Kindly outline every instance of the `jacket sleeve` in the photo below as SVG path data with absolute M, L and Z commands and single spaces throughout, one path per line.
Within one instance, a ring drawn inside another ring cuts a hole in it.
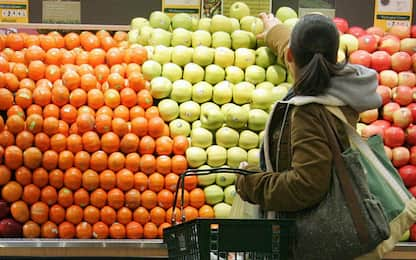
M 280 173 L 268 172 L 270 173 L 259 173 L 244 177 L 239 177 L 237 183 L 237 191 L 243 199 L 261 205 L 265 210 L 286 211 L 298 211 L 315 205 L 323 199 L 329 189 L 331 177 L 332 161 L 332 156 L 320 115 L 319 107 L 308 105 L 295 107 L 292 116 L 291 138 L 292 146 L 292 169 L 288 171 Z
M 287 25 L 283 24 L 277 24 L 269 30 L 265 36 L 265 42 L 268 47 L 272 50 L 277 57 L 279 62 L 285 65 L 287 64 L 286 55 L 287 50 L 289 45 L 289 41 L 291 32 L 291 28 Z

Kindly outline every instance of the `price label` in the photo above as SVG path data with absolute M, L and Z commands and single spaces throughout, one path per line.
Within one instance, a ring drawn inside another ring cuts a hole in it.
M 0 0 L 0 22 L 6 22 L 27 23 L 29 14 L 28 7 L 28 0 L 10 0 L 4 1 Z
M 410 21 L 404 21 L 394 20 L 390 20 L 388 21 L 387 22 L 387 27 L 397 26 L 397 25 L 410 27 Z
M 3 9 L 2 12 L 2 17 L 26 17 L 27 15 L 27 14 L 26 10 L 16 9 Z

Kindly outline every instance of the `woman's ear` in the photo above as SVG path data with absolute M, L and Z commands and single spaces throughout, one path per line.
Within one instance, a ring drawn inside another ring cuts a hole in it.
M 293 56 L 292 52 L 290 48 L 288 48 L 286 55 L 286 60 L 289 62 L 293 62 L 294 60 L 293 61 Z

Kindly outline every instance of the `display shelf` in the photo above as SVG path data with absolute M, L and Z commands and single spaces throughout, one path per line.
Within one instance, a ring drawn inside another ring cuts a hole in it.
M 103 29 L 111 31 L 128 31 L 130 27 L 129 25 L 109 25 L 87 24 L 57 24 L 35 23 L 0 23 L 0 28 L 14 28 L 18 29 L 49 30 L 73 30 L 77 31 L 82 30 L 82 31 L 87 30 L 101 30 Z
M 412 260 L 416 259 L 416 243 L 412 242 L 401 242 L 403 243 L 398 243 L 393 251 L 385 255 L 383 259 L 388 260 L 386 259 L 393 260 Z

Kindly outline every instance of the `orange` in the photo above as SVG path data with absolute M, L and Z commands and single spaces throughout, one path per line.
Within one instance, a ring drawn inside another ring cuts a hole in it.
M 100 115 L 96 115 L 95 122 L 95 128 L 98 133 L 103 134 L 108 132 L 111 131 L 112 123 L 112 119 L 110 115 L 106 114 L 98 114 Z
M 20 34 L 15 33 L 11 33 L 6 36 L 6 47 L 8 47 L 14 50 L 20 50 L 24 48 L 24 37 Z
M 23 225 L 22 229 L 23 237 L 26 238 L 38 238 L 40 235 L 40 226 L 36 223 L 33 221 L 29 220 Z
M 204 191 L 200 188 L 195 188 L 189 192 L 189 202 L 190 206 L 194 207 L 198 209 L 202 207 L 205 203 L 205 195 Z
M 155 172 L 150 175 L 148 181 L 148 185 L 149 189 L 155 192 L 158 192 L 162 190 L 164 186 L 164 176 L 159 173 Z
M 91 193 L 90 200 L 91 205 L 97 207 L 97 208 L 101 208 L 105 206 L 107 201 L 107 192 L 100 188 L 98 188 Z
M 154 117 L 160 117 L 160 115 L 159 110 L 157 106 L 152 106 L 148 108 L 147 108 L 145 112 L 145 117 L 148 119 L 150 119 Z
M 117 216 L 116 212 L 112 207 L 108 206 L 104 206 L 100 211 L 100 215 L 101 221 L 108 225 L 109 225 L 113 224 L 116 220 L 116 216 Z
M 123 77 L 118 73 L 112 73 L 108 75 L 107 81 L 108 83 L 110 88 L 117 90 L 120 90 L 125 87 L 124 86 L 125 81 Z
M 65 219 L 75 225 L 80 224 L 83 218 L 83 211 L 81 207 L 77 205 L 71 205 L 71 206 L 67 208 L 66 213 Z
M 125 161 L 125 165 L 126 169 L 127 169 L 133 172 L 134 173 L 139 171 L 140 163 L 140 155 L 137 153 L 134 152 L 132 153 L 127 154 Z
M 48 205 L 46 203 L 39 201 L 31 205 L 30 210 L 30 218 L 35 222 L 39 224 L 42 224 L 48 221 L 49 209 Z
M 134 46 L 136 47 L 131 47 L 127 49 L 125 54 L 124 56 L 124 60 L 126 63 L 130 63 L 143 64 L 147 59 L 147 51 L 144 47 L 140 46 Z
M 60 110 L 60 117 L 61 119 L 69 124 L 71 124 L 75 122 L 77 118 L 77 109 L 73 106 L 69 104 L 65 104 Z
M 0 98 L 2 101 L 0 104 L 0 110 L 6 110 L 10 108 L 13 104 L 13 95 L 9 90 L 4 88 L 0 88 Z
M 188 169 L 188 165 L 186 157 L 183 155 L 174 155 L 171 159 L 171 166 L 172 172 L 177 174 L 181 174 Z
M 119 105 L 121 100 L 120 95 L 118 91 L 114 89 L 109 89 L 104 92 L 104 103 L 111 108 L 113 108 L 113 109 Z
M 134 187 L 134 176 L 132 172 L 130 170 L 126 169 L 121 169 L 123 170 L 118 171 L 116 175 L 116 183 L 117 187 L 123 191 L 127 191 Z
M 96 239 L 104 239 L 108 238 L 109 232 L 108 227 L 104 222 L 100 221 L 92 225 L 93 233 L 93 237 Z
M 91 131 L 94 129 L 95 123 L 95 117 L 88 113 L 83 113 L 77 116 L 76 122 L 78 130 L 79 133 L 82 134 L 86 132 Z
M 103 151 L 109 154 L 114 152 L 118 151 L 120 143 L 120 139 L 119 136 L 112 132 L 108 132 L 108 133 L 103 134 L 101 138 L 101 147 Z
M 33 80 L 28 78 L 26 78 L 21 80 L 20 80 L 19 84 L 19 88 L 22 89 L 27 89 L 31 91 L 32 93 L 33 91 L 36 87 L 36 86 Z M 1 78 L 0 80 L 0 86 L 1 84 Z M 33 101 L 32 98 L 31 101 Z M 28 111 L 27 114 L 29 114 Z
M 62 56 L 62 52 L 57 48 L 50 48 L 46 53 L 44 62 L 46 63 L 44 64 L 56 65 L 60 65 L 61 63 Z M 54 81 L 52 80 L 51 80 L 52 82 Z
M 69 100 L 70 104 L 77 108 L 81 107 L 81 106 L 86 104 L 87 100 L 87 93 L 85 90 L 81 89 L 74 89 L 70 94 L 69 96 Z
M 58 225 L 64 221 L 65 219 L 65 210 L 61 205 L 58 204 L 52 205 L 49 210 L 49 220 Z
M 88 152 L 84 151 L 80 151 L 76 153 L 74 159 L 74 167 L 78 168 L 79 170 L 84 171 L 88 169 L 90 165 L 90 158 L 91 158 Z
M 94 69 L 94 73 L 99 83 L 103 84 L 106 80 L 107 82 L 108 75 L 110 74 L 110 70 L 107 65 L 103 64 L 99 64 L 101 65 L 97 65 Z
M 97 81 L 96 77 L 92 74 L 91 73 L 87 73 L 81 76 L 81 78 L 80 85 L 82 89 L 88 92 L 89 90 L 97 88 Z
M 17 105 L 24 109 L 28 108 L 32 103 L 32 92 L 30 89 L 24 88 L 20 88 L 15 94 L 15 101 L 16 105 Z
M 87 98 L 88 102 L 88 106 L 94 109 L 97 109 L 103 106 L 104 104 L 104 94 L 98 89 L 92 89 L 88 91 Z
M 141 206 L 142 207 L 138 207 L 133 213 L 133 219 L 134 221 L 139 223 L 142 225 L 143 225 L 150 221 L 150 215 L 149 211 L 145 208 Z
M 13 134 L 9 131 L 5 129 L 1 132 L 0 133 L 0 145 L 3 147 L 7 147 L 11 146 L 15 143 L 15 139 Z M 36 136 L 35 139 L 36 141 Z
M 92 131 L 88 131 L 82 135 L 83 144 L 84 150 L 91 153 L 95 152 L 99 150 L 101 146 L 101 143 L 99 137 L 96 133 Z
M 87 52 L 83 50 L 78 50 L 76 53 L 75 64 L 78 65 L 87 64 L 88 62 L 88 52 Z
M 65 48 L 69 50 L 73 49 L 80 46 L 80 42 L 79 35 L 73 32 L 70 32 L 64 36 Z
M 40 35 L 39 37 L 41 46 L 44 50 L 48 50 L 52 48 L 57 47 L 55 37 L 54 37 L 50 35 Z
M 141 192 L 145 191 L 147 189 L 148 185 L 148 179 L 147 175 L 146 175 L 142 172 L 136 172 L 134 176 L 134 188 Z
M 73 153 L 67 150 L 66 150 L 59 153 L 59 158 L 58 165 L 60 169 L 65 170 L 70 168 L 73 167 L 74 157 Z
M 198 181 L 198 180 L 197 176 L 186 176 L 184 180 L 184 186 L 186 190 L 190 191 L 197 187 Z
M 88 191 L 87 191 L 83 188 L 79 188 L 74 194 L 74 204 L 79 206 L 82 208 L 83 208 L 89 204 L 90 198 Z
M 72 190 L 76 190 L 80 188 L 82 180 L 82 174 L 80 170 L 76 168 L 73 167 L 66 170 L 64 176 L 64 186 Z
M 59 133 L 58 133 L 54 135 L 50 138 L 50 143 L 51 149 L 57 152 L 61 152 L 65 150 L 66 148 L 66 138 L 63 134 Z M 59 125 L 59 122 L 58 123 Z
M 53 186 L 45 186 L 41 191 L 41 201 L 42 201 L 48 205 L 52 205 L 56 203 L 58 196 L 56 190 Z
M 172 223 L 173 207 L 169 208 L 166 212 L 166 222 L 171 224 Z M 175 216 L 174 218 L 176 222 L 176 223 L 180 223 L 181 221 L 182 216 L 181 215 L 180 209 L 177 206 L 175 209 L 175 214 L 174 212 Z
M 6 124 L 7 128 L 11 133 L 16 134 L 24 130 L 25 126 L 25 121 L 21 116 L 17 115 L 12 115 L 7 117 Z
M 73 192 L 69 189 L 65 187 L 64 187 L 60 189 L 58 193 L 58 201 L 59 205 L 60 205 L 66 208 L 70 207 L 73 203 Z
M 158 228 L 158 234 L 159 238 L 163 238 L 163 232 L 165 228 L 171 227 L 171 224 L 166 222 L 162 223 Z
M 137 102 L 137 95 L 134 89 L 129 87 L 125 88 L 123 88 L 120 92 L 120 96 L 121 104 L 128 108 L 131 108 L 135 106 Z
M 38 60 L 34 60 L 29 63 L 28 70 L 28 77 L 35 81 L 39 80 L 43 78 L 44 78 L 46 67 L 44 63 L 42 61 Z
M 115 171 L 115 172 L 120 170 L 124 168 L 125 164 L 125 158 L 123 154 L 119 152 L 113 152 L 108 158 L 108 168 L 111 170 Z
M 4 76 L 6 83 L 7 89 L 13 92 L 15 92 L 19 87 L 19 79 L 15 74 L 11 73 L 5 73 Z
M 122 239 L 126 237 L 126 229 L 124 225 L 116 222 L 111 225 L 109 229 L 110 237 L 116 239 Z
M 100 187 L 106 190 L 109 190 L 115 187 L 116 183 L 116 176 L 114 172 L 110 170 L 105 170 L 101 172 L 99 176 Z
M 113 188 L 108 192 L 107 197 L 108 205 L 115 209 L 119 209 L 120 208 L 124 205 L 125 199 L 124 194 L 121 190 L 117 188 Z
M 125 120 L 125 121 L 129 121 L 130 120 L 129 115 L 130 113 L 129 108 L 123 105 L 118 105 L 113 111 L 113 117 L 116 118 L 121 118 Z
M 68 103 L 69 99 L 69 92 L 67 88 L 63 86 L 62 86 L 57 85 L 53 87 L 51 92 L 52 96 L 51 95 L 52 102 L 56 105 L 60 107 Z
M 65 42 L 63 37 L 59 32 L 55 31 L 52 31 L 48 33 L 48 35 L 53 37 L 55 41 L 55 44 L 57 48 L 64 48 L 65 46 Z
M 60 109 L 57 105 L 53 104 L 47 104 L 43 109 L 42 114 L 44 118 L 53 117 L 57 119 L 59 118 L 60 114 Z
M 132 188 L 134 189 L 131 189 L 125 193 L 125 204 L 129 209 L 133 210 L 139 207 L 140 205 L 140 192 L 136 189 Z
M 10 207 L 10 211 L 13 218 L 15 220 L 21 223 L 24 223 L 29 220 L 29 216 L 30 214 L 29 209 L 27 205 L 24 201 L 20 200 L 12 203 Z
M 17 134 L 15 141 L 17 146 L 23 150 L 25 150 L 32 146 L 33 144 L 34 139 L 34 135 L 30 132 L 26 130 L 23 131 Z
M 128 208 L 127 207 L 123 207 L 119 209 L 118 208 L 117 215 L 117 222 L 121 223 L 121 224 L 125 225 L 132 221 L 132 217 L 133 215 L 132 211 Z
M 117 45 L 116 41 L 110 36 L 102 36 L 101 38 L 100 36 L 101 45 L 103 49 L 107 51 L 108 50 L 113 47 L 116 47 Z
M 198 209 L 195 208 L 191 206 L 188 206 L 184 208 L 184 212 L 186 221 L 188 221 L 198 218 L 199 214 Z
M 36 45 L 32 45 L 26 49 L 25 55 L 25 59 L 27 63 L 29 63 L 34 60 L 41 60 L 41 62 L 44 58 L 46 53 L 45 52 L 42 48 Z
M 126 133 L 128 134 L 124 135 L 120 142 L 120 151 L 126 154 L 134 152 L 136 152 L 139 146 L 139 139 L 136 134 L 130 133 Z
M 90 191 L 96 189 L 99 185 L 99 175 L 94 171 L 90 169 L 89 169 L 85 171 L 82 176 L 82 185 L 86 190 Z
M 100 150 L 95 152 L 91 155 L 90 164 L 90 168 L 95 171 L 99 172 L 104 170 L 107 169 L 107 165 L 108 157 L 106 153 Z
M 58 227 L 58 229 L 59 237 L 63 239 L 71 239 L 75 237 L 76 230 L 74 224 L 71 223 L 67 221 L 63 221 L 65 222 L 60 223 Z
M 49 173 L 48 180 L 49 178 L 49 184 L 53 187 L 57 189 L 59 189 L 63 186 L 64 178 L 64 174 L 61 170 L 57 169 L 55 169 L 50 172 Z
M 70 51 L 65 49 L 61 49 L 61 64 L 74 64 L 76 59 L 75 54 L 73 51 Z
M 13 170 L 18 168 L 22 165 L 23 159 L 23 153 L 21 149 L 18 147 L 13 145 L 6 147 L 6 148 L 4 152 L 4 162 L 7 167 Z
M 58 235 L 58 228 L 56 224 L 50 221 L 48 221 L 41 225 L 41 237 L 44 238 L 56 238 Z
M 158 205 L 164 209 L 166 209 L 166 210 L 173 206 L 174 195 L 173 195 L 172 191 L 171 191 L 167 189 L 162 189 L 157 195 Z
M 88 53 L 88 62 L 90 65 L 94 67 L 98 65 L 103 64 L 105 63 L 105 59 L 106 53 L 103 49 L 97 48 L 95 48 Z
M 149 210 L 153 208 L 157 205 L 157 195 L 154 191 L 150 190 L 145 190 L 141 195 L 141 205 L 147 209 L 149 209 Z
M 165 124 L 162 118 L 161 118 L 157 116 L 155 117 L 153 117 L 148 120 L 148 131 L 149 135 L 155 138 L 161 137 L 163 134 Z
M 171 172 L 171 159 L 169 156 L 165 155 L 161 155 L 156 158 L 156 171 L 162 174 L 167 174 Z
M 199 217 L 204 218 L 214 218 L 215 216 L 215 214 L 213 208 L 209 205 L 204 205 L 199 208 Z
M 15 180 L 20 184 L 23 186 L 28 185 L 32 182 L 32 172 L 26 167 L 22 166 L 17 169 L 16 170 L 14 174 L 15 176 Z M 3 185 L 7 183 L 10 179 L 10 170 L 6 167 L 4 165 L 0 165 L 0 171 L 1 181 L 0 185 Z
M 133 221 L 126 225 L 126 237 L 130 239 L 139 239 L 143 237 L 143 228 L 141 224 L 137 222 Z
M 49 88 L 40 86 L 37 86 L 33 91 L 32 95 L 33 101 L 34 103 L 43 107 L 49 104 L 50 104 L 51 96 L 51 92 Z
M 130 108 L 130 119 L 132 120 L 137 117 L 144 117 L 145 112 L 143 108 L 137 105 L 136 105 Z
M 59 127 L 59 121 L 57 118 L 53 117 L 48 117 L 43 120 L 43 132 L 49 136 L 51 136 L 57 133 L 58 133 Z M 36 140 L 36 137 L 35 138 Z
M 40 197 L 40 189 L 34 184 L 29 184 L 24 187 L 22 196 L 23 202 L 24 200 L 27 204 L 31 205 L 38 201 Z
M 138 92 L 137 97 L 137 104 L 144 109 L 147 109 L 153 106 L 153 98 L 149 90 L 145 89 L 142 89 Z
M 77 72 L 73 70 L 69 70 L 64 73 L 63 72 L 62 78 L 63 84 L 69 89 L 67 90 L 71 90 L 71 91 L 79 87 L 81 83 L 81 79 Z
M 151 174 L 155 172 L 156 168 L 156 161 L 155 157 L 151 154 L 143 154 L 140 159 L 140 168 L 143 173 L 147 174 Z
M 75 153 L 82 151 L 83 148 L 82 143 L 82 139 L 80 135 L 76 134 L 70 134 L 66 139 L 67 144 L 66 145 L 67 148 L 70 152 Z
M 146 136 L 148 131 L 147 132 L 148 126 L 148 121 L 145 117 L 141 116 L 137 116 L 139 117 L 132 118 L 131 121 L 131 133 L 132 133 L 140 137 Z
M 178 192 L 177 197 L 177 201 L 176 206 L 179 207 L 180 207 L 182 203 L 184 207 L 188 206 L 189 204 L 189 192 L 186 190 L 184 190 L 183 199 L 183 203 L 182 200 L 182 192 L 181 188 Z M 176 191 L 174 195 L 175 197 L 176 195 Z
M 152 222 L 149 222 L 145 224 L 143 228 L 143 234 L 144 238 L 149 239 L 153 239 L 157 238 L 158 234 L 158 229 L 156 225 Z
M 8 183 L 10 181 L 11 177 L 11 173 L 10 169 L 3 165 L 0 165 L 0 185 L 4 185 Z M 21 183 L 20 182 L 17 178 L 17 176 L 16 174 L 16 179 L 19 183 L 23 185 L 26 185 Z M 23 167 L 19 167 L 18 169 L 22 168 Z M 24 182 L 26 183 L 26 181 Z M 31 176 L 30 177 L 31 179 Z
M 118 31 L 114 33 L 113 38 L 116 42 L 119 42 L 127 40 L 128 36 L 126 32 L 122 31 Z
M 27 48 L 34 45 L 39 45 L 40 43 L 38 35 L 31 34 L 24 36 L 24 46 Z
M 164 222 L 165 222 L 166 215 L 166 211 L 162 208 L 158 206 L 156 206 L 150 210 L 150 216 L 151 222 L 152 222 L 158 226 Z
M 28 71 L 28 69 L 25 64 L 21 63 L 15 63 L 11 72 L 17 77 L 19 81 L 27 77 Z
M 42 153 L 38 148 L 34 147 L 29 147 L 31 148 L 27 148 L 23 153 L 23 157 L 24 165 L 30 169 L 34 169 L 38 168 L 41 164 L 42 160 Z
M 92 236 L 92 227 L 89 223 L 85 222 L 80 222 L 76 227 L 76 237 L 79 239 L 90 239 Z
M 106 54 L 106 60 L 109 67 L 110 65 L 110 67 L 116 64 L 121 64 L 123 61 L 123 55 L 122 51 L 118 48 L 117 47 L 113 47 L 108 50 Z
M 94 224 L 98 222 L 100 219 L 100 210 L 97 208 L 91 205 L 88 205 L 84 210 L 84 214 L 83 212 L 84 218 L 84 220 L 90 224 Z
M 29 115 L 26 120 L 26 125 L 27 131 L 28 131 L 33 134 L 35 134 L 39 133 L 42 129 L 43 123 L 43 117 L 37 114 L 32 114 L 34 115 Z M 59 126 L 59 121 L 58 124 Z
M 172 150 L 175 155 L 184 155 L 186 151 L 189 146 L 189 142 L 187 137 L 186 136 L 178 135 L 180 136 L 175 136 L 173 139 L 173 145 Z
M 81 46 L 87 51 L 91 51 L 92 50 L 95 48 L 99 48 L 100 46 L 100 41 L 96 35 L 92 34 L 91 34 L 84 38 L 80 38 L 81 42 Z

